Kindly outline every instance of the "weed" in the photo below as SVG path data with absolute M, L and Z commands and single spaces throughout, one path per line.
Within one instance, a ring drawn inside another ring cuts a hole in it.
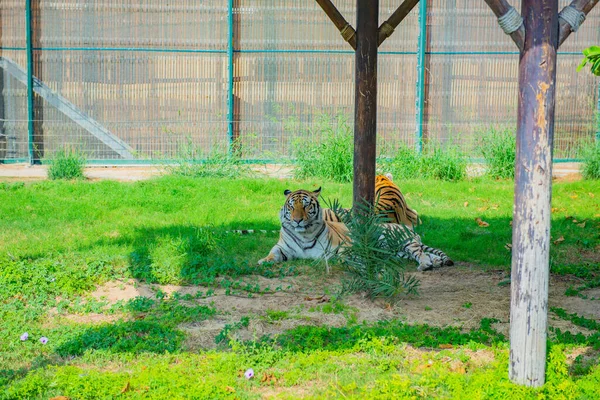
M 84 175 L 83 171 L 86 163 L 86 157 L 82 152 L 73 147 L 64 146 L 66 147 L 58 149 L 49 160 L 50 165 L 47 171 L 48 178 L 52 180 L 63 179 L 83 179 Z
M 215 344 L 219 344 L 223 342 L 229 338 L 230 334 L 234 331 L 239 330 L 245 327 L 248 327 L 249 323 L 249 317 L 245 316 L 240 319 L 240 321 L 232 324 L 226 324 L 223 328 L 215 338 Z
M 600 140 L 598 140 L 594 143 L 590 143 L 587 147 L 583 149 L 582 154 L 583 161 L 581 171 L 582 175 L 584 179 L 593 180 L 600 180 Z
M 222 146 L 217 146 L 209 151 L 203 149 L 189 138 L 187 142 L 178 146 L 179 150 L 173 165 L 168 165 L 165 167 L 168 172 L 173 175 L 183 176 L 197 178 L 227 178 L 231 179 L 243 177 L 250 174 L 250 169 L 244 162 L 241 157 L 242 151 L 240 142 L 233 143 L 229 148 Z
M 462 151 L 457 147 L 450 144 L 443 146 L 437 143 L 430 143 L 428 147 L 420 154 L 415 150 L 410 148 L 405 145 L 401 145 L 392 159 L 379 161 L 380 166 L 379 169 L 385 172 L 389 172 L 396 177 L 403 179 L 435 179 L 447 181 L 456 181 L 463 180 L 466 176 L 467 159 Z
M 463 152 L 457 147 L 450 144 L 443 146 L 434 143 L 429 145 L 429 149 L 423 154 L 422 161 L 422 168 L 424 177 L 447 181 L 456 181 L 463 180 L 466 176 L 467 161 Z
M 505 179 L 514 177 L 515 169 L 516 147 L 516 137 L 514 131 L 508 128 L 500 129 L 492 127 L 488 131 L 480 133 L 481 137 L 478 145 L 482 155 L 487 165 L 487 174 L 491 177 L 497 179 Z
M 462 307 L 466 309 L 470 309 L 472 307 L 472 303 L 471 302 L 467 302 L 463 304 Z
M 353 178 L 353 133 L 345 117 L 339 115 L 336 119 L 324 115 L 318 118 L 316 131 L 311 134 L 312 139 L 302 138 L 295 141 L 293 145 L 296 166 L 295 173 L 297 178 L 317 177 L 338 182 L 351 182 Z

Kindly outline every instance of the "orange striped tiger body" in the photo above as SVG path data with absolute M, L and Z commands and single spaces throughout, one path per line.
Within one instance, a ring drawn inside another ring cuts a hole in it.
M 445 266 L 450 266 L 454 264 L 452 260 L 441 250 L 423 244 L 419 235 L 414 232 L 414 227 L 421 222 L 416 211 L 408 207 L 407 203 L 398 186 L 393 183 L 391 175 L 387 174 L 385 175 L 377 175 L 375 181 L 376 212 L 385 216 L 390 222 L 385 224 L 391 229 L 400 229 L 402 225 L 409 227 L 414 236 L 398 251 L 398 255 L 404 258 L 415 260 L 419 263 L 419 270 L 424 271 Z M 323 209 L 323 217 L 325 221 L 338 222 L 342 222 L 340 220 L 331 209 Z

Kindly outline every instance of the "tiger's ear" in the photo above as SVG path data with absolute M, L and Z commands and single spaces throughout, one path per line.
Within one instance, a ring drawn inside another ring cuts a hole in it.
M 317 197 L 319 196 L 321 189 L 321 187 L 320 187 L 314 191 L 313 190 L 313 194 Z
M 288 189 L 284 190 L 284 195 L 286 195 L 286 196 L 292 193 L 292 191 Z

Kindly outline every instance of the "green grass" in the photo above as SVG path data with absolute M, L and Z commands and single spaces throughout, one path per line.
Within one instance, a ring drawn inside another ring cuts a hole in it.
M 596 141 L 595 143 L 590 143 L 589 146 L 582 151 L 583 158 L 582 173 L 584 179 L 595 180 L 600 180 L 600 141 Z M 599 119 L 600 122 L 600 116 Z
M 489 319 L 471 333 L 392 322 L 358 326 L 357 311 L 338 300 L 318 306 L 321 312 L 342 313 L 350 324 L 339 328 L 301 328 L 251 344 L 231 343 L 231 350 L 190 353 L 184 347 L 186 334 L 178 324 L 201 324 L 217 314 L 209 299 L 217 288 L 231 295 L 256 296 L 281 290 L 243 280 L 250 275 L 277 277 L 297 274 L 302 263 L 293 262 L 280 266 L 256 266 L 256 260 L 265 256 L 278 237 L 275 233 L 240 235 L 225 232 L 233 229 L 278 230 L 278 212 L 284 199 L 283 190 L 323 186 L 323 196 L 350 206 L 351 185 L 318 180 L 226 179 L 170 176 L 134 183 L 71 181 L 49 181 L 30 183 L 0 183 L 0 399 L 43 399 L 60 395 L 76 398 L 159 398 L 170 397 L 255 398 L 271 390 L 298 396 L 300 386 L 313 397 L 364 397 L 375 396 L 395 398 L 409 394 L 446 398 L 504 397 L 514 391 L 533 398 L 537 395 L 597 398 L 600 376 L 597 363 L 579 362 L 576 375 L 564 375 L 564 348 L 554 345 L 548 384 L 540 392 L 516 387 L 506 380 L 507 356 L 506 342 L 493 332 Z M 442 249 L 454 259 L 487 268 L 509 268 L 511 255 L 504 247 L 510 241 L 513 187 L 511 182 L 485 180 L 452 182 L 396 179 L 411 206 L 418 210 L 424 222 L 419 231 L 425 243 Z M 597 278 L 599 267 L 587 259 L 596 249 L 600 226 L 597 196 L 600 190 L 597 180 L 553 184 L 552 239 L 565 238 L 551 247 L 553 271 L 577 275 L 591 281 Z M 168 297 L 159 291 L 155 299 L 138 298 L 110 306 L 106 302 L 89 297 L 97 283 L 131 278 L 152 283 L 191 284 L 203 286 L 198 294 Z M 561 346 L 581 345 L 596 346 L 598 333 L 588 336 L 552 332 Z M 82 316 L 92 313 L 115 316 L 114 323 L 75 322 L 64 317 L 67 313 Z M 494 360 L 484 367 L 468 364 L 474 348 L 493 352 Z M 244 316 L 227 324 L 219 338 L 223 347 L 234 331 L 250 323 Z M 438 351 L 413 355 L 405 345 L 438 347 Z M 265 316 L 271 324 L 287 317 L 285 311 L 272 311 Z M 252 366 L 258 378 L 248 381 L 238 375 Z M 452 367 L 445 357 L 462 362 L 466 371 Z M 568 313 L 562 317 L 593 327 L 597 327 Z M 195 298 L 208 298 L 208 306 L 192 302 Z M 31 339 L 22 343 L 18 336 L 27 331 Z M 479 227 L 474 218 L 489 222 L 489 227 Z M 50 338 L 45 346 L 37 340 L 43 336 Z M 408 264 L 408 272 L 417 266 Z
M 433 179 L 445 181 L 459 181 L 466 178 L 467 159 L 464 153 L 457 147 L 450 144 L 443 145 L 436 143 L 429 143 L 421 155 L 414 150 L 405 145 L 401 145 L 394 153 L 395 153 L 391 158 L 379 161 L 379 170 L 385 173 L 392 173 L 395 179 Z
M 310 140 L 304 137 L 296 140 L 293 144 L 296 168 L 295 173 L 297 178 L 319 178 L 341 182 L 351 182 L 353 177 L 353 156 L 354 142 L 352 130 L 345 117 L 341 116 L 334 118 L 325 115 L 320 117 L 316 124 L 316 132 L 312 132 Z
M 84 178 L 84 169 L 86 162 L 86 156 L 81 152 L 74 148 L 65 146 L 55 152 L 49 160 L 48 160 L 50 164 L 47 171 L 48 178 L 52 180 L 61 179 L 80 179 Z
M 509 128 L 499 129 L 492 127 L 488 131 L 480 132 L 480 138 L 478 146 L 483 157 L 487 165 L 486 172 L 491 178 L 500 179 L 514 178 L 515 170 L 516 146 L 516 139 L 515 132 Z

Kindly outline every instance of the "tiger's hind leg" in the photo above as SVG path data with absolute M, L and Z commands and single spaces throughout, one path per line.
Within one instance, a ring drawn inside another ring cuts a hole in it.
M 436 268 L 440 268 L 443 263 L 442 258 L 432 253 L 425 252 L 419 237 L 416 236 L 404 246 L 402 250 L 397 253 L 398 256 L 404 258 L 411 259 L 419 263 L 418 271 L 427 271 Z
M 448 257 L 444 252 L 438 249 L 425 245 L 423 245 L 422 248 L 425 253 L 427 253 L 432 254 L 441 259 L 441 266 L 453 266 L 454 264 L 453 260 Z

